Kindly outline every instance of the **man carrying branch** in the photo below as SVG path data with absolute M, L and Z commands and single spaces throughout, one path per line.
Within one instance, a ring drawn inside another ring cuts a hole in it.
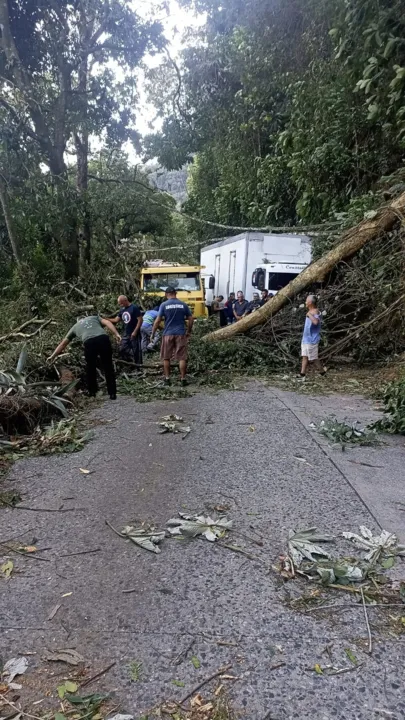
M 305 304 L 308 311 L 306 315 L 301 347 L 302 363 L 300 377 L 305 380 L 308 364 L 312 362 L 322 375 L 325 375 L 326 370 L 323 367 L 319 359 L 318 354 L 321 331 L 321 315 L 316 306 L 316 299 L 314 295 L 308 295 Z

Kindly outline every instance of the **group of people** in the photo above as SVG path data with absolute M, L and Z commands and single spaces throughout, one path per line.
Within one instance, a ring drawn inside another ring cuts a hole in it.
M 264 305 L 274 294 L 265 289 L 263 289 L 260 296 L 258 292 L 253 293 L 251 301 L 246 300 L 243 292 L 239 290 L 236 295 L 232 292 L 225 302 L 223 295 L 218 295 L 214 300 L 212 307 L 212 313 L 219 315 L 219 323 L 221 328 L 240 320 L 247 315 L 253 312 Z
M 136 364 L 137 369 L 141 369 L 144 352 L 155 348 L 160 339 L 161 333 L 160 326 L 164 323 L 161 340 L 161 358 L 163 362 L 164 383 L 170 386 L 171 359 L 179 362 L 180 380 L 182 386 L 186 385 L 187 355 L 187 343 L 192 330 L 193 318 L 189 306 L 177 298 L 175 288 L 167 287 L 165 294 L 165 300 L 160 306 L 144 312 L 136 305 L 130 302 L 124 294 L 118 297 L 119 310 L 115 317 L 107 319 L 95 315 L 82 318 L 73 325 L 48 359 L 50 363 L 64 351 L 70 342 L 76 338 L 83 343 L 86 366 L 87 389 L 90 396 L 95 396 L 98 390 L 97 373 L 97 363 L 99 362 L 105 376 L 108 394 L 112 400 L 116 400 L 116 382 L 111 344 L 107 334 L 107 330 L 113 335 L 119 345 L 121 358 Z M 115 327 L 122 323 L 123 329 L 122 336 Z
M 134 363 L 139 370 L 142 365 L 143 352 L 154 348 L 159 341 L 162 323 L 164 323 L 161 340 L 161 358 L 163 362 L 164 384 L 170 386 L 171 360 L 179 361 L 180 385 L 186 385 L 187 358 L 187 345 L 193 326 L 192 312 L 187 304 L 178 299 L 175 288 L 169 286 L 165 292 L 165 300 L 160 306 L 144 312 L 122 295 L 118 298 L 119 311 L 113 318 L 107 319 L 97 316 L 84 317 L 75 323 L 47 360 L 51 362 L 62 353 L 71 341 L 75 338 L 83 342 L 86 365 L 87 387 L 90 396 L 95 396 L 98 390 L 97 375 L 97 363 L 99 362 L 105 376 L 108 394 L 112 400 L 116 400 L 116 382 L 111 344 L 106 331 L 111 333 L 119 344 L 121 357 Z M 313 363 L 323 376 L 326 371 L 319 360 L 318 353 L 321 331 L 321 314 L 317 308 L 315 295 L 308 295 L 306 302 L 307 310 L 301 346 L 302 362 L 300 376 L 304 381 L 309 363 Z M 219 312 L 221 325 L 237 322 L 266 303 L 269 298 L 269 292 L 263 289 L 261 300 L 256 292 L 251 302 L 247 301 L 241 291 L 235 296 L 233 292 L 225 303 L 222 296 L 217 296 L 213 312 Z M 122 337 L 115 327 L 119 324 L 123 325 Z

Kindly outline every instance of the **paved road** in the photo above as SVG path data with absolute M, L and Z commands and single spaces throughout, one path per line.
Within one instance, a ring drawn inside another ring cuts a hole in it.
M 127 397 L 103 405 L 95 414 L 105 422 L 96 427 L 94 439 L 79 454 L 22 460 L 13 466 L 8 483 L 23 490 L 26 505 L 39 508 L 82 508 L 74 512 L 0 511 L 0 539 L 28 530 L 26 538 L 36 537 L 50 563 L 14 556 L 16 572 L 10 581 L 0 581 L 1 656 L 6 659 L 18 653 L 34 652 L 21 698 L 42 699 L 44 686 L 55 688 L 59 680 L 42 658 L 45 649 L 75 646 L 96 670 L 117 662 L 99 686 L 115 690 L 123 711 L 132 712 L 136 718 L 158 702 L 171 697 L 178 699 L 223 665 L 232 664 L 231 674 L 239 679 L 228 682 L 234 706 L 247 720 L 373 720 L 405 717 L 403 693 L 405 651 L 403 638 L 378 632 L 376 616 L 370 612 L 374 643 L 372 656 L 367 654 L 367 633 L 361 609 L 332 614 L 292 612 L 287 601 L 311 589 L 299 581 L 285 584 L 274 572 L 266 570 L 262 563 L 203 541 L 189 543 L 166 541 L 158 557 L 121 540 L 104 524 L 105 517 L 118 529 L 131 520 L 153 521 L 160 526 L 180 510 L 198 511 L 217 505 L 226 505 L 238 531 L 252 536 L 251 525 L 266 539 L 263 550 L 234 536 L 233 542 L 263 556 L 270 567 L 283 551 L 288 529 L 315 525 L 335 535 L 363 524 L 378 531 L 378 524 L 405 536 L 405 515 L 400 509 L 400 470 L 405 456 L 403 442 L 395 440 L 382 449 L 355 449 L 345 453 L 331 449 L 308 427 L 311 420 L 334 412 L 355 421 L 373 415 L 370 404 L 357 397 L 310 398 L 253 383 L 242 392 L 203 393 L 181 401 L 139 405 Z M 182 415 L 193 429 L 189 436 L 159 435 L 155 422 L 170 411 Z M 314 673 L 314 664 L 329 665 L 325 647 L 329 647 L 334 667 L 351 667 L 345 651 L 349 647 L 363 665 L 350 673 L 328 677 Z M 129 664 L 141 661 L 143 674 L 139 682 L 131 682 Z M 172 661 L 193 639 L 194 644 L 185 661 L 175 666 Z M 100 549 L 91 555 L 60 556 L 86 549 Z M 202 667 L 195 669 L 190 655 L 198 656 Z M 47 619 L 56 605 L 61 605 L 52 620 Z M 78 468 L 91 469 L 90 475 L 83 475 Z

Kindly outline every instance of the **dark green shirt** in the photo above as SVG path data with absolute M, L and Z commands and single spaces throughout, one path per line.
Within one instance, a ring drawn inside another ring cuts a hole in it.
M 89 316 L 78 321 L 69 331 L 66 336 L 69 341 L 76 338 L 84 342 L 91 338 L 106 334 L 98 316 Z

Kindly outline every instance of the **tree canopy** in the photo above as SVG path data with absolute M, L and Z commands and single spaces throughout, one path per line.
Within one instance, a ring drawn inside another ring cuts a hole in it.
M 87 263 L 90 259 L 92 230 L 89 220 L 88 195 L 88 168 L 91 137 L 97 138 L 97 144 L 109 148 L 120 148 L 124 140 L 139 141 L 133 128 L 137 107 L 136 72 L 145 54 L 160 49 L 164 42 L 160 23 L 142 20 L 127 0 L 0 0 L 0 63 L 1 67 L 0 126 L 0 152 L 1 196 L 4 216 L 11 219 L 13 202 L 21 202 L 21 196 L 16 197 L 15 184 L 31 182 L 33 178 L 41 177 L 40 187 L 46 185 L 46 192 L 55 204 L 49 229 L 64 266 L 66 277 L 78 275 L 80 258 Z M 7 224 L 15 258 L 19 262 L 24 254 L 23 242 L 14 223 Z M 71 178 L 69 158 L 76 164 L 76 182 Z
M 232 225 L 246 225 L 317 223 L 343 212 L 353 199 L 372 190 L 381 176 L 389 174 L 401 166 L 405 145 L 405 1 L 401 0 L 365 0 L 361 3 L 351 0 L 225 0 L 219 4 L 210 0 L 183 0 L 183 4 L 207 13 L 206 25 L 195 34 L 176 67 L 169 57 L 150 77 L 150 94 L 163 118 L 162 131 L 145 139 L 146 156 L 157 156 L 167 168 L 177 168 L 193 158 L 187 210 L 205 219 Z M 212 231 L 194 227 L 197 236 L 213 235 Z

